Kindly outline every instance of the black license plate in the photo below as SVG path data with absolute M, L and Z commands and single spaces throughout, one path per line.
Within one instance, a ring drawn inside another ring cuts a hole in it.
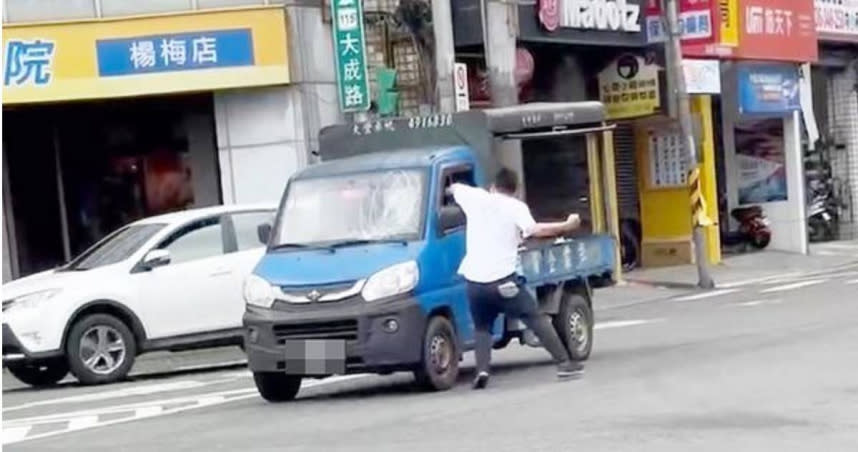
M 346 342 L 342 340 L 286 340 L 285 345 L 285 373 L 292 375 L 329 375 L 345 373 L 346 350 Z

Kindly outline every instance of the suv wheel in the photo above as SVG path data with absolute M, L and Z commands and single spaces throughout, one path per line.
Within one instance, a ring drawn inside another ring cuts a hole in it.
M 61 380 L 68 374 L 69 370 L 68 364 L 62 358 L 43 361 L 12 363 L 8 364 L 8 368 L 11 374 L 24 383 L 36 387 L 41 387 L 54 385 Z
M 66 351 L 68 362 L 72 372 L 82 384 L 98 384 L 114 382 L 123 378 L 127 375 L 133 365 L 137 352 L 135 339 L 128 326 L 114 316 L 106 314 L 93 314 L 85 317 L 75 323 L 70 330 L 66 343 Z
M 302 380 L 302 376 L 288 375 L 284 373 L 264 372 L 254 372 L 253 377 L 259 393 L 266 401 L 273 402 L 284 402 L 294 400 L 300 389 Z

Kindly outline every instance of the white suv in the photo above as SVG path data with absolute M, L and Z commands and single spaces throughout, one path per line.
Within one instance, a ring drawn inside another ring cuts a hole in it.
M 2 287 L 2 357 L 4 366 L 21 381 L 36 386 L 55 384 L 71 371 L 83 384 L 110 383 L 126 376 L 138 354 L 156 350 L 179 350 L 242 343 L 243 281 L 262 257 L 265 248 L 258 229 L 270 227 L 276 210 L 274 206 L 222 206 L 181 212 L 144 219 L 119 229 L 63 267 L 10 282 Z

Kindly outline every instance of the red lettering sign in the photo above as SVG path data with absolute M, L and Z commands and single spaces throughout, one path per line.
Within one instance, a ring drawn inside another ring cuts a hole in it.
M 739 24 L 740 25 L 739 44 L 733 56 L 740 59 L 748 59 L 797 62 L 815 62 L 818 58 L 817 35 L 815 20 L 815 12 L 813 0 L 743 0 L 741 4 Z

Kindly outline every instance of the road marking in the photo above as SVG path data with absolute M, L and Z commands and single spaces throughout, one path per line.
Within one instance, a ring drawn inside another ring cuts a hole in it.
M 823 283 L 829 281 L 826 279 L 818 279 L 814 280 L 811 280 L 793 283 L 774 287 L 762 290 L 760 293 L 773 293 L 787 291 L 815 285 Z
M 18 419 L 8 419 L 3 422 L 2 433 L 2 445 L 43 438 L 84 430 L 179 413 L 191 410 L 215 406 L 252 398 L 260 398 L 255 387 L 206 393 L 177 398 L 157 400 L 67 413 L 62 413 Z M 325 386 L 349 380 L 364 379 L 370 376 L 365 374 L 336 376 L 320 380 L 305 381 L 301 389 Z M 63 424 L 59 429 L 38 434 L 27 436 L 34 425 Z M 103 421 L 98 417 L 104 415 L 120 415 L 120 417 Z
M 651 319 L 647 320 L 626 320 L 612 321 L 600 322 L 595 324 L 594 329 L 598 330 L 620 328 L 640 325 L 657 322 L 663 321 L 665 319 Z
M 854 285 L 858 284 L 858 279 L 854 279 L 852 280 L 846 281 L 846 284 L 849 285 Z
M 743 307 L 750 307 L 769 304 L 779 304 L 784 301 L 780 299 L 772 299 L 768 300 L 764 299 L 762 300 L 756 300 L 738 303 L 735 305 Z
M 789 280 L 804 276 L 806 275 L 806 273 L 798 272 L 789 273 L 780 275 L 756 278 L 727 283 L 723 284 L 719 284 L 719 287 L 726 289 L 736 288 L 751 285 L 770 282 L 774 281 Z
M 209 364 L 205 364 L 193 365 L 177 367 L 173 372 L 183 372 L 205 370 L 212 370 L 216 369 L 221 368 L 233 367 L 248 364 L 246 359 L 241 360 L 229 361 L 217 363 Z
M 739 291 L 739 289 L 719 289 L 721 290 L 708 291 L 680 297 L 672 299 L 675 301 L 682 302 L 689 301 L 693 301 L 716 297 L 729 294 L 734 293 Z
M 193 380 L 181 380 L 172 382 L 139 386 L 134 386 L 84 394 L 53 399 L 43 400 L 2 408 L 3 413 L 18 410 L 49 405 L 68 403 L 79 403 L 108 400 L 107 399 L 149 395 L 161 392 L 180 391 L 185 390 L 196 389 L 213 384 L 213 382 L 204 382 Z

